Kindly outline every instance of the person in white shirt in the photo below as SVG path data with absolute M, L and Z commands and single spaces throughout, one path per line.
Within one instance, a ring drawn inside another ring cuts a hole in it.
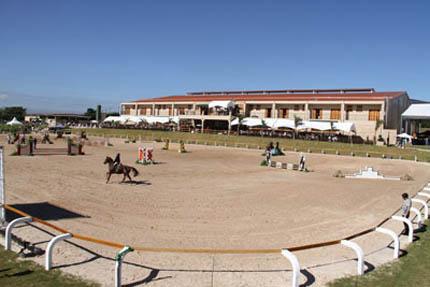
M 402 207 L 401 208 L 402 216 L 406 218 L 409 218 L 410 214 L 410 210 L 412 206 L 412 202 L 407 193 L 403 193 L 402 195 L 403 201 Z M 404 224 L 404 229 L 402 233 L 403 234 L 407 235 L 409 232 L 409 227 L 405 222 Z

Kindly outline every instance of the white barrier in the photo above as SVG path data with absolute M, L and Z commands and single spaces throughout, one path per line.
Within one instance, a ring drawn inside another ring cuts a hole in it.
M 4 245 L 5 250 L 11 250 L 11 234 L 12 230 L 16 224 L 26 222 L 32 222 L 32 218 L 30 217 L 20 217 L 10 222 L 7 226 L 5 232 L 5 247 Z
M 342 240 L 341 243 L 342 245 L 352 249 L 354 250 L 357 256 L 357 274 L 359 275 L 363 275 L 364 273 L 364 253 L 362 249 L 357 243 L 347 240 Z
M 413 227 L 412 222 L 408 219 L 404 217 L 400 216 L 393 215 L 392 218 L 394 220 L 400 221 L 407 224 L 408 226 L 409 231 L 408 236 L 408 242 L 413 242 Z
M 417 195 L 422 196 L 427 198 L 426 202 L 427 201 L 430 199 L 430 194 L 426 192 L 418 192 Z
M 126 254 L 127 254 L 130 252 L 134 251 L 133 248 L 129 247 L 130 246 L 126 246 L 120 251 L 119 251 L 115 258 L 116 262 L 115 267 L 115 287 L 121 287 L 121 272 L 122 262 Z
M 47 247 L 45 258 L 45 270 L 48 271 L 52 268 L 52 252 L 54 247 L 57 242 L 68 239 L 72 238 L 72 234 L 68 233 L 66 233 L 57 236 L 51 239 L 48 244 Z
M 393 240 L 393 245 L 394 249 L 393 258 L 396 259 L 399 257 L 400 243 L 400 241 L 396 233 L 393 231 L 389 229 L 378 227 L 374 230 L 377 232 L 378 232 L 391 236 L 391 237 Z
M 293 270 L 292 285 L 290 286 L 294 287 L 298 287 L 299 285 L 300 269 L 300 265 L 296 256 L 291 252 L 287 249 L 282 249 L 281 254 L 289 260 Z
M 428 219 L 429 215 L 429 208 L 427 204 L 424 200 L 420 199 L 416 199 L 415 198 L 411 199 L 412 201 L 413 202 L 419 203 L 423 205 L 424 207 L 424 218 L 427 219 Z
M 422 216 L 420 210 L 416 209 L 418 208 L 412 207 L 411 206 L 411 211 L 415 213 L 417 218 L 417 222 L 419 227 L 422 227 L 423 221 Z

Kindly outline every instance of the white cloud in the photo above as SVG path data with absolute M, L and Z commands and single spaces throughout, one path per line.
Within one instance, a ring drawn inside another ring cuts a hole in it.
M 5 100 L 10 97 L 9 96 L 9 95 L 4 93 L 0 94 L 0 100 Z

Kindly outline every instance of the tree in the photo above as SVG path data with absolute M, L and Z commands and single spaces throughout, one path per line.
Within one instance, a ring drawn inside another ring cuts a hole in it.
M 13 119 L 15 117 L 18 119 L 16 120 L 22 121 L 24 120 L 26 113 L 26 109 L 20 106 L 14 106 L 10 107 L 6 107 L 2 109 L 0 109 L 0 117 L 1 121 L 9 121 Z
M 237 134 L 239 137 L 240 133 L 240 127 L 241 121 L 246 117 L 242 114 L 237 114 L 238 123 L 237 126 Z
M 302 124 L 302 119 L 299 117 L 295 115 L 294 118 L 294 132 L 293 134 L 295 140 L 296 138 L 297 127 Z
M 376 144 L 377 136 L 377 132 L 379 129 L 384 123 L 384 121 L 382 120 L 377 120 L 375 124 L 375 129 L 374 140 L 374 144 Z
M 88 116 L 90 120 L 95 120 L 96 118 L 96 110 L 92 108 L 88 108 L 85 114 L 85 116 Z

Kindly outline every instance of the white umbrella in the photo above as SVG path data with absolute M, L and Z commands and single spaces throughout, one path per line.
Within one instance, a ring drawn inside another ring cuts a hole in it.
M 341 132 L 346 132 L 350 133 L 351 132 L 355 133 L 356 132 L 356 128 L 354 123 L 352 122 L 337 122 L 333 124 L 333 128 L 336 130 L 343 131 Z
M 15 116 L 12 120 L 6 123 L 8 125 L 23 125 L 21 122 L 16 119 L 16 118 Z
M 411 137 L 410 135 L 406 133 L 403 133 L 396 136 L 399 138 L 405 138 L 411 140 L 412 139 L 412 135 Z
M 295 125 L 294 120 L 281 118 L 275 122 L 274 126 L 276 129 L 283 128 L 295 129 Z

